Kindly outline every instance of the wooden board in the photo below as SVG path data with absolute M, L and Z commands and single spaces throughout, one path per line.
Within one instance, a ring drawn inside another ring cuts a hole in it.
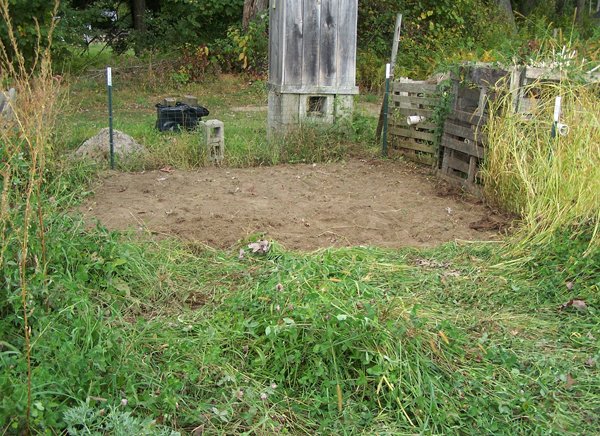
M 318 29 L 320 25 L 321 9 L 318 5 L 313 2 L 305 1 L 303 2 L 303 33 L 304 37 L 302 51 L 303 49 L 302 66 L 302 83 L 318 83 L 320 67 L 320 55 L 319 32 L 315 32 L 314 29 Z
M 337 67 L 336 63 L 337 47 L 337 34 L 338 18 L 337 14 L 338 10 L 338 0 L 321 0 L 320 46 L 320 58 L 319 63 L 320 67 L 319 86 L 332 86 L 336 84 L 336 77 Z
M 338 26 L 338 84 L 343 87 L 354 87 L 356 83 L 356 57 L 357 37 L 358 5 L 357 0 L 350 0 L 355 3 L 349 6 L 347 1 L 339 1 L 339 10 L 338 15 L 343 26 Z
M 396 139 L 393 143 L 394 147 L 400 151 L 407 150 L 417 151 L 425 153 L 429 153 L 433 157 L 436 148 L 433 144 L 423 143 L 416 142 L 415 140 L 403 138 L 404 139 Z
M 444 179 L 476 195 L 481 195 L 481 190 L 479 175 L 479 171 L 482 160 L 485 156 L 486 142 L 486 135 L 481 132 L 487 118 L 476 113 L 458 110 L 454 110 L 448 116 L 444 125 L 444 131 L 441 144 L 442 156 L 441 168 L 438 173 Z
M 434 108 L 438 105 L 440 101 L 440 97 L 428 97 L 410 96 L 394 94 L 390 97 L 393 102 L 397 102 L 415 105 L 421 105 L 427 108 Z
M 269 89 L 275 92 L 298 94 L 339 94 L 346 95 L 359 93 L 356 84 L 356 52 L 358 9 L 358 0 L 270 0 L 269 13 Z
M 429 95 L 433 95 L 437 94 L 437 85 L 421 82 L 406 82 L 398 81 L 393 84 L 392 88 L 392 92 L 395 94 L 399 92 L 405 92 L 419 94 Z
M 405 138 L 410 138 L 433 142 L 435 141 L 435 134 L 432 132 L 420 131 L 413 128 L 409 128 L 412 126 L 399 127 L 401 126 L 391 126 L 389 132 L 391 135 L 400 137 Z
M 285 38 L 283 61 L 283 65 L 284 73 L 283 80 L 286 85 L 302 85 L 302 69 L 298 64 L 297 60 L 301 60 L 303 52 L 302 48 L 303 44 L 302 9 L 302 3 L 295 0 L 285 0 L 286 13 L 284 19 L 284 24 L 285 28 L 284 32 Z M 278 7 L 283 6 L 279 3 Z

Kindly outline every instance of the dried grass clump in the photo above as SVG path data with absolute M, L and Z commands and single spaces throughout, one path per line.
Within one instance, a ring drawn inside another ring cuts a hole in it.
M 486 195 L 501 206 L 520 215 L 524 221 L 520 233 L 523 242 L 543 243 L 548 241 L 559 232 L 568 232 L 573 235 L 583 235 L 590 240 L 588 251 L 600 249 L 600 103 L 598 86 L 563 81 L 559 84 L 535 83 L 530 86 L 542 92 L 539 102 L 533 110 L 530 118 L 510 111 L 510 101 L 508 97 L 493 107 L 488 126 L 489 149 L 483 173 Z M 555 96 L 559 95 L 563 98 L 561 122 L 569 126 L 569 133 L 565 136 L 551 137 Z

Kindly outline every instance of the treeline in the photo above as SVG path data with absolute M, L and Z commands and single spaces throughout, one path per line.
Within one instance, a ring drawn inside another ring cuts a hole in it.
M 96 43 L 107 44 L 117 53 L 132 51 L 138 56 L 147 52 L 169 54 L 183 50 L 201 65 L 218 65 L 220 70 L 249 70 L 260 75 L 266 69 L 268 0 L 66 0 L 62 2 L 57 16 L 52 15 L 53 3 L 46 0 L 21 0 L 11 5 L 11 14 L 20 44 L 25 54 L 31 54 L 36 46 L 38 24 L 42 34 L 52 20 L 58 20 L 54 48 L 56 56 L 71 55 L 74 48 L 84 51 Z M 404 74 L 425 75 L 432 72 L 440 62 L 457 58 L 495 58 L 500 51 L 509 59 L 528 55 L 528 42 L 556 35 L 555 28 L 581 39 L 597 37 L 599 28 L 594 18 L 599 16 L 600 0 L 359 0 L 359 77 L 369 86 L 367 78 L 374 78 L 389 54 L 396 13 L 401 12 L 405 18 L 398 64 Z M 6 23 L 0 23 L 0 37 L 6 42 Z

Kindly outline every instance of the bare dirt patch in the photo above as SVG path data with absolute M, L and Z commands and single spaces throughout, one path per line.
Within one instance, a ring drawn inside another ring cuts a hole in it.
M 95 190 L 95 196 L 81 209 L 91 223 L 94 217 L 110 229 L 133 229 L 152 232 L 159 235 L 175 235 L 187 240 L 204 243 L 217 247 L 229 247 L 257 233 L 262 233 L 291 249 L 311 250 L 321 247 L 367 245 L 387 247 L 430 246 L 453 240 L 490 240 L 498 235 L 494 231 L 471 228 L 471 223 L 488 219 L 491 213 L 484 205 L 454 196 L 438 196 L 439 184 L 427 172 L 402 163 L 354 160 L 344 163 L 305 165 L 287 165 L 243 169 L 225 168 L 206 168 L 193 172 L 174 170 L 170 172 L 155 171 L 140 173 L 108 173 Z

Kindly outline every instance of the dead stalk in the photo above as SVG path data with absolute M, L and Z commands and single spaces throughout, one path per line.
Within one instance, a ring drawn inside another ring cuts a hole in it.
M 25 433 L 30 434 L 30 418 L 32 398 L 32 375 L 31 316 L 33 312 L 30 306 L 29 284 L 32 274 L 30 256 L 38 256 L 32 252 L 30 228 L 34 223 L 37 214 L 38 235 L 41 245 L 42 270 L 44 284 L 47 264 L 46 245 L 44 234 L 44 215 L 42 203 L 42 188 L 47 148 L 52 130 L 56 105 L 57 86 L 52 76 L 50 49 L 55 22 L 51 22 L 46 45 L 42 46 L 41 29 L 36 21 L 38 36 L 35 57 L 29 67 L 22 52 L 19 48 L 14 28 L 11 20 L 8 0 L 0 0 L 0 14 L 6 24 L 8 37 L 8 47 L 0 40 L 0 71 L 5 75 L 1 78 L 17 90 L 17 104 L 10 102 L 12 113 L 11 119 L 4 121 L 0 133 L 3 145 L 3 159 L 0 163 L 0 175 L 3 179 L 0 209 L 0 267 L 5 262 L 8 248 L 12 245 L 15 249 L 18 262 L 25 348 L 24 353 L 27 366 L 27 402 L 25 418 Z M 13 180 L 18 174 L 24 156 L 28 167 L 24 192 Z M 53 15 L 56 16 L 59 1 L 55 1 Z

